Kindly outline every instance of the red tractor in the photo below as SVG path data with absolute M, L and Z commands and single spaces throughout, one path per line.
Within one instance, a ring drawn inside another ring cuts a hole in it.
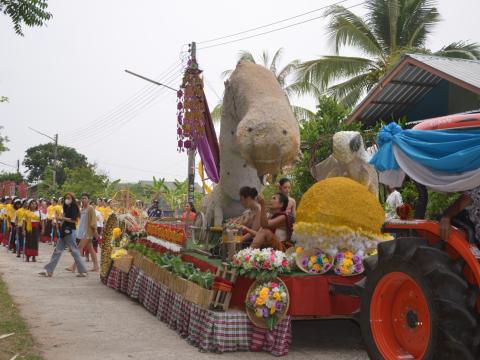
M 356 285 L 361 299 L 360 325 L 369 356 L 374 360 L 389 359 L 448 359 L 468 360 L 480 359 L 480 302 L 479 291 L 480 281 L 479 244 L 472 227 L 461 221 L 452 221 L 453 227 L 449 239 L 445 242 L 441 240 L 438 221 L 413 220 L 411 221 L 398 221 L 385 224 L 384 231 L 395 236 L 394 240 L 382 243 L 378 247 L 378 256 L 367 258 L 365 278 Z M 480 129 L 480 113 L 472 113 L 428 120 L 420 123 L 414 128 L 423 130 L 462 129 L 471 129 L 476 132 Z

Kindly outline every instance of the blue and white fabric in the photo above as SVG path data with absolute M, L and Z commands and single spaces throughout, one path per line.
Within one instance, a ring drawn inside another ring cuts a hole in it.
M 480 186 L 480 129 L 440 130 L 403 130 L 395 123 L 391 123 L 382 128 L 378 137 L 379 150 L 369 162 L 379 171 L 380 182 L 397 187 L 401 185 L 406 174 L 414 180 L 435 190 L 445 192 L 464 191 Z

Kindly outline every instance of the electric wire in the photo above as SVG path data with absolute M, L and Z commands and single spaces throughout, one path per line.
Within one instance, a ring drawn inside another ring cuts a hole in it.
M 94 121 L 85 126 L 70 133 L 70 135 L 62 136 L 63 139 L 67 141 L 92 132 L 92 130 L 96 130 L 100 126 L 106 124 L 111 125 L 116 117 L 120 115 L 131 107 L 136 105 L 140 101 L 152 94 L 159 86 L 151 84 L 145 87 L 135 95 L 125 102 L 118 106 L 113 110 Z M 163 81 L 171 76 L 174 71 L 175 74 L 182 72 L 184 68 L 182 64 L 176 64 L 177 66 L 173 69 L 163 75 L 161 79 Z
M 108 121 L 92 127 L 80 133 L 76 136 L 68 138 L 61 141 L 68 142 L 77 142 L 82 139 L 86 139 L 95 134 L 100 130 L 103 130 L 107 128 L 117 126 L 119 123 L 119 119 L 122 119 L 125 115 L 135 111 L 142 107 L 146 103 L 153 98 L 157 97 L 160 91 L 165 88 L 160 88 L 157 86 L 149 93 L 144 96 L 135 103 L 123 109 L 119 112 L 110 115 Z M 183 70 L 180 70 L 175 73 L 170 75 L 165 82 L 171 83 L 177 79 L 183 72 Z
M 122 106 L 127 106 L 131 103 L 135 101 L 138 97 L 142 97 L 146 93 L 157 86 L 150 84 L 145 86 L 132 96 L 128 99 L 117 106 L 116 108 L 82 127 L 82 128 L 61 135 L 76 134 L 87 128 L 91 127 L 92 125 L 96 125 L 102 121 L 97 121 L 109 115 L 111 115 L 114 111 L 118 111 L 122 109 Z M 162 79 L 169 75 L 173 71 L 180 69 L 185 65 L 185 58 L 181 58 L 179 62 L 178 60 L 170 66 L 159 75 L 155 77 Z
M 319 8 L 287 18 L 267 24 L 256 27 L 250 29 L 235 33 L 215 38 L 198 42 L 197 44 L 203 44 L 229 38 L 265 28 L 285 22 L 301 17 L 317 12 L 326 8 L 327 6 L 324 6 Z M 349 0 L 341 0 L 329 5 L 328 6 L 338 5 Z
M 325 17 L 321 15 L 309 19 L 298 22 L 285 26 L 267 31 L 252 35 L 232 40 L 220 43 L 202 47 L 201 47 L 196 50 L 203 50 L 229 44 L 245 40 L 268 34 L 286 29 L 306 23 Z M 345 8 L 345 9 L 349 9 L 360 6 L 366 3 L 366 1 L 362 2 Z M 330 5 L 323 7 L 326 8 L 332 6 Z
M 62 137 L 67 139 L 71 138 L 76 137 L 84 132 L 105 122 L 112 116 L 122 111 L 133 104 L 139 99 L 140 99 L 152 91 L 156 86 L 152 84 L 149 84 L 136 93 L 131 97 L 125 101 L 118 105 L 110 111 L 91 122 L 80 128 L 70 132 L 63 134 L 62 133 Z M 177 66 L 172 70 L 176 70 L 181 68 L 181 64 L 176 64 Z
M 68 145 L 72 145 L 80 147 L 87 147 L 100 140 L 113 134 L 123 126 L 130 122 L 134 118 L 141 112 L 147 109 L 152 106 L 154 102 L 162 92 L 166 90 L 165 88 L 160 88 L 149 96 L 150 97 L 144 99 L 133 108 L 121 114 L 122 115 L 112 120 L 116 121 L 112 127 L 110 124 L 105 124 L 93 130 L 94 132 L 88 136 L 68 142 Z M 169 81 L 173 86 L 173 82 L 180 78 L 181 73 L 173 75 Z M 88 144 L 83 146 L 78 146 L 85 141 L 83 140 L 88 140 Z M 107 129 L 109 130 L 108 134 L 103 131 Z M 161 98 L 165 100 L 165 97 Z

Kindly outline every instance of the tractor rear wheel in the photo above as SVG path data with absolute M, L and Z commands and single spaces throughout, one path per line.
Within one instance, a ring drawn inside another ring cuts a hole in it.
M 479 339 L 478 334 L 478 314 L 475 308 L 478 289 L 469 285 L 462 276 L 462 263 L 453 261 L 446 252 L 428 245 L 422 238 L 402 238 L 379 244 L 378 250 L 378 261 L 370 261 L 366 264 L 367 272 L 366 280 L 363 284 L 361 304 L 360 324 L 364 341 L 371 359 L 378 360 L 410 359 L 427 360 L 452 359 L 473 360 L 478 358 Z

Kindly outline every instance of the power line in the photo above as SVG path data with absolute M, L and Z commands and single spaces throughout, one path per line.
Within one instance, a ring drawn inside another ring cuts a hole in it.
M 295 23 L 282 27 L 274 29 L 260 33 L 232 40 L 199 48 L 198 50 L 202 50 L 212 48 L 229 44 L 241 41 L 268 34 L 286 29 L 299 25 L 323 18 L 323 15 L 317 16 L 306 20 Z M 355 7 L 360 6 L 366 3 L 366 1 L 362 2 L 345 8 L 350 9 Z M 323 9 L 331 6 L 336 4 L 331 4 L 333 5 L 324 6 Z
M 68 138 L 67 139 L 75 136 L 80 134 L 85 131 L 97 126 L 103 122 L 105 122 L 111 116 L 117 113 L 122 111 L 124 108 L 129 106 L 140 98 L 141 98 L 155 88 L 152 84 L 144 87 L 127 100 L 118 105 L 109 112 L 101 116 L 83 127 L 71 132 L 65 134 L 70 134 L 64 137 Z M 181 63 L 175 63 L 175 67 L 173 69 L 174 72 L 182 67 Z M 173 70 L 171 66 L 170 68 L 159 76 L 165 77 L 163 76 Z
M 99 132 L 108 128 L 113 127 L 117 128 L 123 124 L 122 118 L 131 113 L 141 109 L 152 100 L 154 100 L 165 89 L 156 87 L 156 89 L 152 91 L 147 95 L 135 103 L 122 109 L 122 110 L 110 115 L 107 121 L 83 131 L 75 136 L 71 136 L 66 142 L 77 143 L 85 139 L 91 139 L 91 136 L 98 134 Z M 178 72 L 169 76 L 166 82 L 171 83 L 177 80 L 180 75 L 184 72 L 179 70 Z
M 275 25 L 292 20 L 296 18 L 302 17 L 309 14 L 317 12 L 324 9 L 326 6 L 324 6 L 319 8 L 303 13 L 287 18 L 267 24 L 253 28 L 243 31 L 215 38 L 203 41 L 198 42 L 198 44 L 203 44 L 220 40 L 233 37 L 244 34 L 250 32 L 258 30 Z M 345 2 L 349 0 L 342 0 L 327 6 L 329 6 L 337 5 Z
M 100 131 L 109 126 L 108 124 L 102 126 L 94 130 L 95 132 L 90 135 L 78 140 L 70 142 L 69 145 L 81 144 L 85 140 L 89 140 L 88 144 L 79 147 L 87 147 L 95 143 L 95 142 L 111 135 L 120 128 L 125 125 L 138 115 L 141 111 L 146 109 L 153 105 L 154 102 L 157 98 L 166 88 L 160 88 L 157 92 L 152 94 L 149 98 L 144 99 L 141 103 L 137 104 L 136 108 L 131 109 L 122 114 L 123 119 L 121 118 L 116 122 L 114 127 L 106 134 Z M 173 78 L 178 80 L 179 73 Z
M 16 166 L 6 163 L 0 161 L 0 164 L 8 167 L 15 168 L 16 168 Z
M 131 106 L 135 106 L 138 101 L 154 92 L 158 87 L 154 85 L 148 85 L 142 89 L 129 99 L 125 101 L 119 105 L 111 111 L 98 118 L 85 126 L 72 132 L 68 133 L 69 135 L 63 137 L 68 140 L 67 141 L 89 133 L 93 130 L 97 130 L 99 126 L 113 122 L 110 118 L 115 117 L 125 111 Z M 162 80 L 168 77 L 174 72 L 176 73 L 183 70 L 183 64 L 178 62 L 174 68 L 167 71 L 163 73 L 161 80 Z

